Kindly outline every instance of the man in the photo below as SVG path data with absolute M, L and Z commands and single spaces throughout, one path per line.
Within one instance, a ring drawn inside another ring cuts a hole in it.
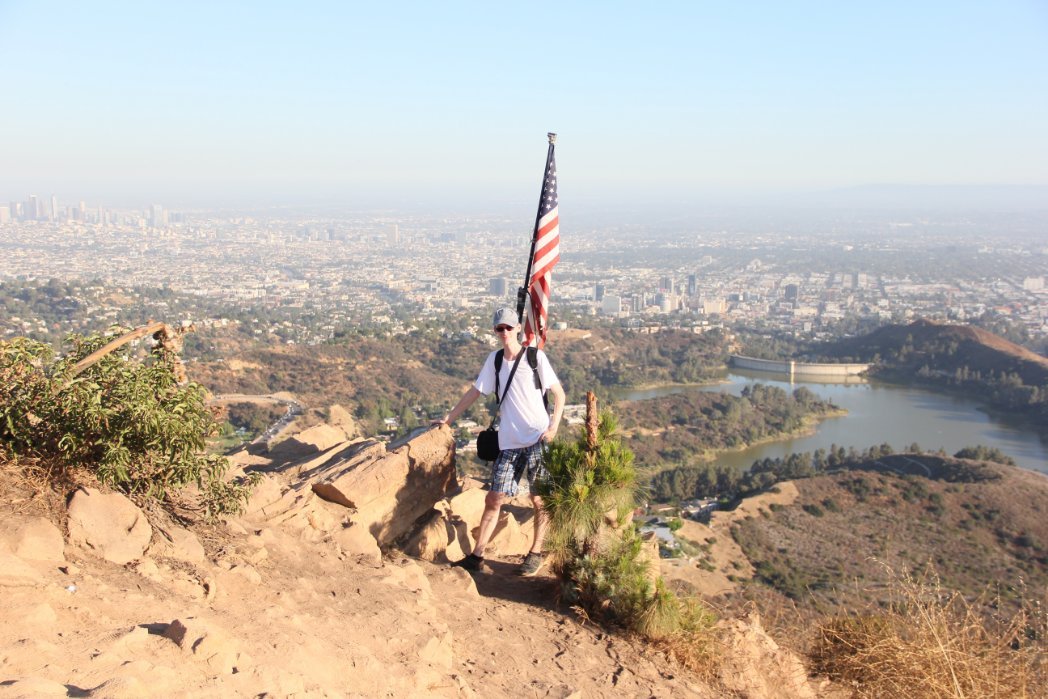
M 544 564 L 542 547 L 548 520 L 540 496 L 535 493 L 535 482 L 549 476 L 542 459 L 542 444 L 553 440 L 557 433 L 565 402 L 565 394 L 544 352 L 537 350 L 537 367 L 533 369 L 518 338 L 519 321 L 515 310 L 507 307 L 495 311 L 492 328 L 502 344 L 503 357 L 498 384 L 500 393 L 505 395 L 500 408 L 499 446 L 502 452 L 493 465 L 491 479 L 475 547 L 467 557 L 453 564 L 468 570 L 480 570 L 483 563 L 483 554 L 493 532 L 504 500 L 517 494 L 519 481 L 526 472 L 530 488 L 530 496 L 535 512 L 535 527 L 533 544 L 518 572 L 526 576 L 536 576 Z M 481 396 L 490 394 L 496 387 L 495 360 L 497 352 L 492 352 L 488 356 L 475 382 L 446 416 L 434 424 L 451 424 Z M 554 411 L 551 418 L 548 412 L 539 385 L 553 396 Z M 511 382 L 514 363 L 517 367 Z

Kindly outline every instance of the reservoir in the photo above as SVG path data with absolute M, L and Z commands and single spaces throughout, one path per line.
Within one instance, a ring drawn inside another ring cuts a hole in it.
M 758 459 L 784 457 L 792 453 L 810 452 L 833 445 L 862 449 L 885 442 L 900 451 L 915 442 L 928 452 L 941 448 L 951 455 L 967 446 L 983 445 L 999 449 L 1025 468 L 1048 473 L 1048 445 L 1031 428 L 1009 423 L 1007 419 L 985 412 L 974 399 L 930 392 L 926 389 L 902 386 L 852 377 L 835 384 L 797 375 L 792 383 L 781 375 L 732 369 L 726 376 L 725 383 L 708 386 L 670 386 L 626 392 L 622 397 L 629 400 L 639 400 L 686 391 L 720 391 L 738 395 L 746 385 L 758 383 L 776 386 L 790 392 L 801 386 L 847 410 L 846 416 L 824 420 L 817 425 L 813 434 L 764 443 L 742 450 L 719 453 L 715 463 L 747 469 Z

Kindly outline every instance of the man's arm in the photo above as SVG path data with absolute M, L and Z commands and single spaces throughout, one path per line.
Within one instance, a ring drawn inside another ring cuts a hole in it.
M 441 419 L 432 421 L 433 425 L 450 425 L 456 421 L 473 403 L 476 399 L 482 395 L 475 386 L 471 386 L 465 393 L 451 411 Z
M 551 442 L 556 436 L 562 416 L 565 402 L 565 393 L 559 382 L 549 388 L 549 392 L 553 395 L 554 408 L 550 423 L 549 429 L 542 435 L 542 440 L 546 442 Z

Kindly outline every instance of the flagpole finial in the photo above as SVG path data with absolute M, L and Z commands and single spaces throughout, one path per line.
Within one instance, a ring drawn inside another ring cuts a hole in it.
M 557 134 L 552 132 L 548 132 L 547 136 L 550 144 L 555 144 L 557 138 Z

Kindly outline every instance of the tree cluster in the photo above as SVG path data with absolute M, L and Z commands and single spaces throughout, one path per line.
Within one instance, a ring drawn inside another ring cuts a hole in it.
M 727 501 L 734 501 L 763 491 L 781 481 L 809 478 L 837 470 L 854 468 L 900 453 L 889 444 L 883 443 L 862 450 L 835 445 L 812 452 L 793 453 L 786 457 L 766 458 L 754 461 L 749 470 L 743 471 L 727 466 L 712 464 L 697 466 L 684 466 L 660 472 L 651 478 L 649 485 L 650 496 L 654 502 L 677 502 L 697 498 L 715 498 Z M 1015 466 L 1015 461 L 994 448 L 979 445 L 960 450 L 954 456 L 958 458 L 992 462 Z M 915 443 L 906 448 L 905 453 L 922 454 L 922 448 Z M 982 476 L 966 473 L 959 478 L 977 479 Z
M 780 388 L 763 384 L 755 384 L 745 387 L 739 397 L 724 393 L 703 391 L 691 391 L 643 401 L 634 401 L 618 405 L 626 428 L 665 428 L 658 439 L 651 439 L 637 431 L 628 443 L 636 454 L 639 462 L 649 467 L 667 463 L 680 463 L 707 456 L 710 451 L 742 447 L 768 438 L 799 431 L 812 419 L 839 411 L 838 407 L 821 399 L 805 387 L 798 388 L 791 394 Z

